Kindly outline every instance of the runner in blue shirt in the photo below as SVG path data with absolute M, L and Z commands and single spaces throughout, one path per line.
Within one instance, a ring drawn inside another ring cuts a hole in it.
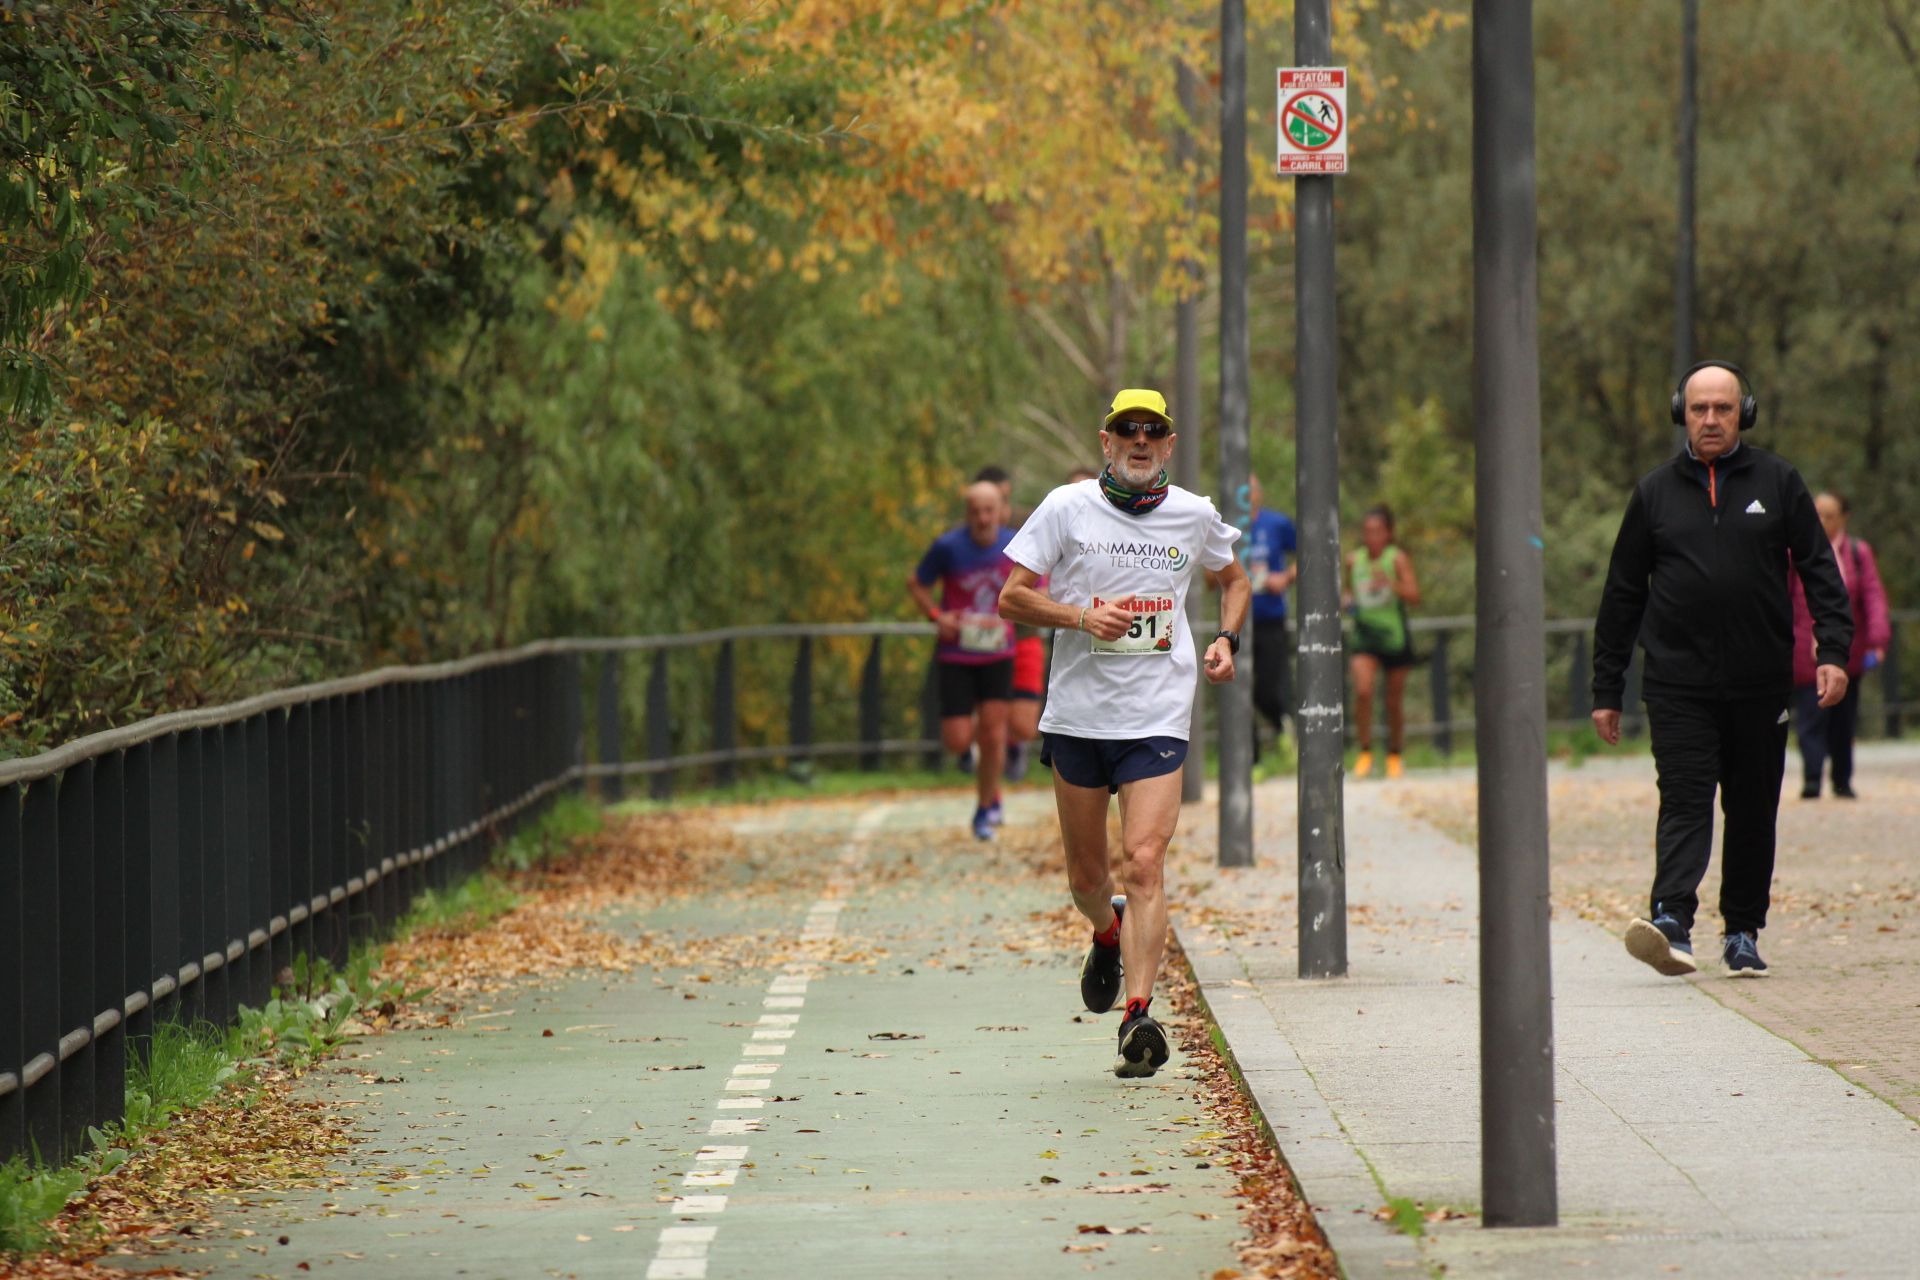
M 1246 560 L 1254 592 L 1251 609 L 1254 635 L 1253 700 L 1258 711 L 1273 725 L 1277 738 L 1285 733 L 1284 716 L 1291 714 L 1293 650 L 1288 638 L 1286 594 L 1298 575 L 1296 530 L 1293 522 L 1285 513 L 1263 509 L 1263 488 L 1257 476 L 1249 476 L 1249 503 L 1252 514 L 1246 541 Z
M 998 615 L 998 598 L 1013 566 L 1004 553 L 1014 534 L 1002 524 L 1004 504 L 1000 489 L 982 480 L 965 489 L 966 523 L 936 538 L 907 582 L 917 606 L 938 626 L 937 664 L 942 743 L 948 752 L 958 755 L 975 746 L 977 805 L 971 825 L 977 839 L 992 839 L 1002 821 L 1000 783 L 1004 768 L 1015 649 L 1013 626 Z M 930 589 L 940 583 L 942 595 L 937 604 Z

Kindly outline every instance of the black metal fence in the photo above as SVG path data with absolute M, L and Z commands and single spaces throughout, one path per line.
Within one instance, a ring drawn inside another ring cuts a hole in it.
M 0 1159 L 25 1150 L 52 1162 L 81 1152 L 89 1129 L 122 1116 L 127 1062 L 159 1020 L 230 1022 L 241 1004 L 261 1005 L 297 953 L 345 962 L 351 943 L 389 926 L 423 888 L 448 884 L 482 863 L 491 845 L 580 775 L 580 656 L 563 646 L 537 646 L 433 667 L 391 669 L 202 711 L 174 714 L 87 738 L 41 756 L 0 763 Z

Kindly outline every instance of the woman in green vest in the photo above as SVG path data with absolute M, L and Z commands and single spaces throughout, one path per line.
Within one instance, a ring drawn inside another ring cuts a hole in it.
M 1369 777 L 1374 767 L 1372 748 L 1374 693 L 1380 672 L 1385 670 L 1388 730 L 1387 778 L 1401 777 L 1404 740 L 1404 693 L 1408 675 L 1415 661 L 1407 617 L 1407 606 L 1420 604 L 1420 595 L 1411 559 L 1394 542 L 1393 512 L 1383 503 L 1368 510 L 1362 520 L 1362 546 L 1350 556 L 1349 603 L 1354 612 L 1355 633 L 1351 670 L 1359 751 L 1354 768 L 1354 777 Z

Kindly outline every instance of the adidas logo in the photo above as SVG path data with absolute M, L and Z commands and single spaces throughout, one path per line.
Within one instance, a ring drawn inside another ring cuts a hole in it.
M 1765 509 L 1762 503 L 1758 499 L 1754 499 L 1745 509 L 1746 514 L 1765 514 Z

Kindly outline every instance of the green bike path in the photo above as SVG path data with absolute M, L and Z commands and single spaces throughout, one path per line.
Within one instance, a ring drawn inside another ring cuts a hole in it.
M 969 812 L 965 797 L 937 795 L 743 812 L 735 833 L 746 851 L 733 891 L 620 905 L 609 927 L 711 949 L 713 966 L 585 977 L 504 993 L 488 1013 L 469 1011 L 459 1026 L 370 1037 L 308 1084 L 349 1111 L 361 1139 L 326 1186 L 251 1196 L 225 1210 L 204 1240 L 128 1263 L 172 1262 L 223 1277 L 381 1276 L 440 1277 L 604 1276 L 673 1278 L 951 1275 L 1208 1277 L 1236 1266 L 1232 1243 L 1241 1236 L 1233 1172 L 1208 1158 L 1216 1137 L 1181 1055 L 1150 1081 L 1121 1081 L 1111 1074 L 1117 1020 L 1079 1010 L 1075 927 L 1065 920 L 1047 796 L 1014 795 L 1006 840 L 984 848 L 954 838 Z M 747 937 L 786 939 L 757 970 L 721 964 Z

